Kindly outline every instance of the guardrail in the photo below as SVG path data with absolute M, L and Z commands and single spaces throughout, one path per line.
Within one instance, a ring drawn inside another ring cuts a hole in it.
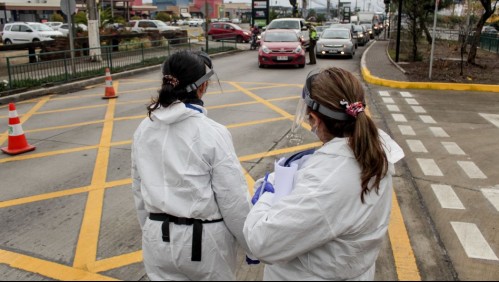
M 0 88 L 0 93 L 4 90 L 19 90 L 42 86 L 46 86 L 104 75 L 106 68 L 110 68 L 111 72 L 115 73 L 146 66 L 161 64 L 173 53 L 182 50 L 205 51 L 205 42 L 193 43 L 190 38 L 177 38 L 155 41 L 105 46 L 101 46 L 101 55 L 93 58 L 89 55 L 92 48 L 73 50 L 75 55 L 72 60 L 70 50 L 63 51 L 43 53 L 20 56 L 7 57 L 6 61 L 8 76 L 8 85 Z M 237 49 L 237 42 L 220 41 L 222 42 L 210 42 L 207 52 L 211 54 Z M 33 63 L 16 63 L 22 57 Z

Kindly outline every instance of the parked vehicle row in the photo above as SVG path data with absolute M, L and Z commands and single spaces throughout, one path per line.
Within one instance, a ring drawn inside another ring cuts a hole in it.
M 31 43 L 43 41 L 53 40 L 53 38 L 59 36 L 64 36 L 61 32 L 53 30 L 52 28 L 46 25 L 40 23 L 30 22 L 17 22 L 5 24 L 2 36 L 2 39 L 5 45 L 14 44 Z

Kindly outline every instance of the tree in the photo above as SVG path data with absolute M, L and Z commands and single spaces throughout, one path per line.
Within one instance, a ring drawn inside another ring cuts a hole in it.
M 159 12 L 158 14 L 157 12 L 155 19 L 158 20 L 165 22 L 170 22 L 172 20 L 170 15 L 164 12 Z
M 482 29 L 486 22 L 494 13 L 496 9 L 499 0 L 495 0 L 495 4 L 491 4 L 493 0 L 480 0 L 484 10 L 483 13 L 478 22 L 476 28 L 472 41 L 471 47 L 468 56 L 467 62 L 471 64 L 475 64 L 475 61 L 477 53 L 477 48 L 479 44 Z
M 50 17 L 50 21 L 55 22 L 64 22 L 64 17 L 61 15 L 57 13 L 53 13 Z
M 83 24 L 88 25 L 88 21 L 86 13 L 82 11 L 79 11 L 79 12 L 75 14 L 74 19 L 75 23 L 78 24 Z

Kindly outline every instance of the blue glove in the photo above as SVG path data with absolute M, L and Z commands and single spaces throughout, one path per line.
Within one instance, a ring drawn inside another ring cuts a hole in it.
M 258 260 L 254 260 L 250 259 L 247 255 L 246 257 L 246 261 L 248 265 L 255 265 L 260 264 L 260 261 Z
M 251 201 L 254 206 L 258 200 L 263 193 L 268 192 L 275 193 L 275 191 L 273 185 L 269 182 L 267 182 L 268 177 L 268 173 L 267 173 L 262 184 L 256 191 Z

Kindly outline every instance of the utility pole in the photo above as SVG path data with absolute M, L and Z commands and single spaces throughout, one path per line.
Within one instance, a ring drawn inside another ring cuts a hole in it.
M 331 11 L 330 6 L 330 0 L 327 0 L 327 11 L 326 16 L 327 14 L 327 20 L 331 20 L 331 16 L 330 9 Z
M 88 36 L 89 40 L 90 56 L 93 61 L 102 61 L 100 44 L 99 25 L 99 15 L 96 3 L 96 0 L 87 0 L 88 24 Z
M 404 1 L 400 0 L 399 1 L 398 15 L 397 30 L 396 49 L 396 57 L 395 62 L 399 62 L 400 45 L 401 29 L 401 25 L 402 9 L 403 5 L 402 2 Z

